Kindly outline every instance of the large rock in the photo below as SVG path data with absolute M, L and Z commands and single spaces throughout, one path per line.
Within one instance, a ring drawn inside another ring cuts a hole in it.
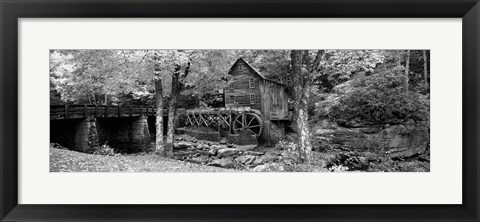
M 176 149 L 187 149 L 187 148 L 195 146 L 196 144 L 191 143 L 186 141 L 182 141 L 178 142 L 174 143 L 174 144 L 173 148 Z
M 252 150 L 258 147 L 256 146 L 258 145 L 238 145 L 234 147 L 237 149 L 247 151 Z
M 232 158 L 225 158 L 221 159 L 215 159 L 207 165 L 214 166 L 225 168 L 234 168 L 234 163 Z
M 253 165 L 260 165 L 266 163 L 271 163 L 279 160 L 280 158 L 280 157 L 274 154 L 266 154 L 260 157 L 261 158 L 256 158 L 254 162 L 253 161 Z
M 402 156 L 406 156 L 406 157 L 424 153 L 426 151 L 427 145 L 429 141 L 427 132 L 418 130 L 420 131 L 414 131 L 408 134 L 402 135 L 394 135 L 389 141 L 388 146 L 387 144 L 388 149 L 387 154 L 393 157 Z
M 227 140 L 228 139 L 224 138 L 218 142 L 221 144 L 227 144 Z
M 240 164 L 247 165 L 249 165 L 253 163 L 257 157 L 252 155 L 242 155 L 244 156 L 240 156 L 235 159 L 236 162 Z
M 197 156 L 199 157 L 194 157 L 186 159 L 187 162 L 189 162 L 197 164 L 203 164 L 207 162 L 208 162 L 208 157 L 202 156 Z
M 281 172 L 285 171 L 285 168 L 281 165 L 277 163 L 268 163 L 266 164 L 257 166 L 251 170 L 254 172 Z
M 216 149 L 217 150 L 229 148 L 225 145 L 212 145 L 211 144 L 210 149 Z
M 390 157 L 406 157 L 424 153 L 426 151 L 429 140 L 428 133 L 426 130 L 417 129 L 412 124 L 400 125 L 376 125 L 368 127 L 352 128 L 339 127 L 332 132 L 332 130 L 315 130 L 315 137 L 320 146 L 329 146 L 335 148 L 347 149 L 360 151 L 365 150 L 379 151 L 384 152 Z
M 217 156 L 220 158 L 225 157 L 232 156 L 240 154 L 240 150 L 233 148 L 226 148 L 222 149 L 219 149 L 217 152 Z
M 252 155 L 259 156 L 264 155 L 264 152 L 256 151 L 245 151 L 244 154 L 247 155 Z

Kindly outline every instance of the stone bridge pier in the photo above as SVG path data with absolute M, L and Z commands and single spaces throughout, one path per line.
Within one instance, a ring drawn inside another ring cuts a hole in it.
M 92 117 L 72 119 L 59 119 L 50 121 L 50 141 L 77 151 L 91 153 L 100 146 L 106 144 L 115 149 L 129 153 L 143 151 L 148 149 L 150 141 L 150 135 L 148 127 L 147 117 L 141 116 L 139 117 L 122 117 L 112 118 Z

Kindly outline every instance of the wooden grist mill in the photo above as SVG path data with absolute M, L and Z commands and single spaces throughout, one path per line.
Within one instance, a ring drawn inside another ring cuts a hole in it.
M 290 114 L 288 110 L 288 99 L 286 86 L 281 83 L 268 79 L 244 60 L 240 57 L 231 67 L 228 74 L 232 77 L 229 86 L 223 89 L 225 107 L 214 109 L 212 108 L 187 110 L 186 128 L 195 129 L 194 137 L 202 137 L 201 133 L 210 133 L 208 137 L 214 137 L 211 135 L 218 131 L 220 137 L 226 137 L 231 143 L 253 143 L 251 137 L 255 138 L 255 143 L 274 144 L 285 137 L 285 130 L 286 126 L 290 120 Z M 239 138 L 232 138 L 239 134 Z

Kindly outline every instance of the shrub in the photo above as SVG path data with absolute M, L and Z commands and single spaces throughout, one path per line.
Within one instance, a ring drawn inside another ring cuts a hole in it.
M 92 153 L 96 155 L 101 155 L 114 156 L 115 154 L 115 150 L 107 145 L 108 144 L 105 144 L 101 146 Z
M 400 71 L 391 70 L 373 74 L 370 76 L 363 76 L 351 81 L 350 83 L 338 88 L 336 93 L 339 95 L 338 102 L 333 104 L 327 116 L 335 119 L 338 124 L 348 126 L 357 126 L 361 124 L 396 124 L 401 123 L 409 119 L 422 122 L 429 120 L 429 97 L 412 91 L 407 92 L 404 85 L 405 77 Z

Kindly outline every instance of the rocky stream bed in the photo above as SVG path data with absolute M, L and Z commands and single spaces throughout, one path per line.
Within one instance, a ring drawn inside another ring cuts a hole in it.
M 226 139 L 216 142 L 198 140 L 192 137 L 185 135 L 181 135 L 176 138 L 174 145 L 173 153 L 175 159 L 202 165 L 231 169 L 236 169 L 257 172 L 282 172 L 305 171 L 317 171 L 324 172 L 328 170 L 321 166 L 307 166 L 299 163 L 295 153 L 287 150 L 277 149 L 273 147 L 267 148 L 254 145 L 242 145 L 228 144 Z

